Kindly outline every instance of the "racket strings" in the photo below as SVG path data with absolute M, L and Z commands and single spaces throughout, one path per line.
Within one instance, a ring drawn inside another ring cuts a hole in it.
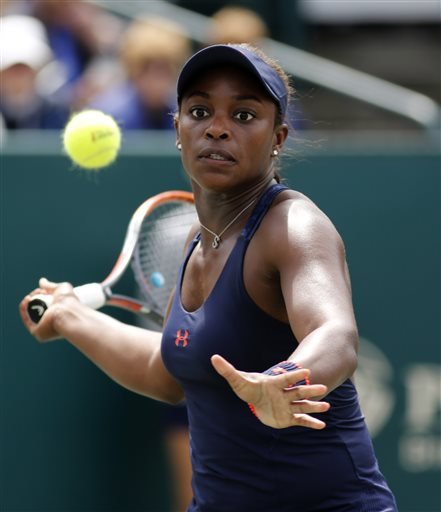
M 161 204 L 146 216 L 142 224 L 132 264 L 136 280 L 143 299 L 151 309 L 160 314 L 164 315 L 172 291 L 175 285 L 182 260 L 184 247 L 190 228 L 197 219 L 194 204 L 178 201 L 174 201 Z

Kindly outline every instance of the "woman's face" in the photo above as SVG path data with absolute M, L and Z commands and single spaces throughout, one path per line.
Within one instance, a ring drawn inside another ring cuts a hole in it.
M 287 135 L 287 125 L 275 126 L 277 107 L 253 76 L 237 67 L 224 66 L 200 75 L 188 88 L 182 100 L 178 117 L 176 121 L 177 138 L 182 146 L 182 159 L 184 167 L 191 179 L 202 187 L 220 192 L 244 187 L 261 180 L 271 173 L 271 153 L 276 146 L 280 149 Z

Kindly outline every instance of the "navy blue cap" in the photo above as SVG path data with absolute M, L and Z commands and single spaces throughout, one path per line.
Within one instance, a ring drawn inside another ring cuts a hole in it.
M 177 89 L 178 101 L 180 101 L 183 93 L 187 87 L 197 74 L 209 67 L 227 64 L 239 66 L 251 72 L 259 81 L 278 107 L 283 119 L 287 111 L 288 95 L 287 90 L 284 82 L 275 69 L 268 64 L 252 51 L 243 46 L 218 44 L 206 47 L 193 55 L 184 65 L 180 73 L 177 84 Z

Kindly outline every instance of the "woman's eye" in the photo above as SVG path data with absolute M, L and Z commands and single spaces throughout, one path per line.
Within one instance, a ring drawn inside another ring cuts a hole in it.
M 255 117 L 254 115 L 249 112 L 245 111 L 240 111 L 242 112 L 238 112 L 234 117 L 239 120 L 242 121 L 249 121 Z
M 208 114 L 207 110 L 205 108 L 197 107 L 190 110 L 191 115 L 196 118 L 201 119 L 207 116 Z

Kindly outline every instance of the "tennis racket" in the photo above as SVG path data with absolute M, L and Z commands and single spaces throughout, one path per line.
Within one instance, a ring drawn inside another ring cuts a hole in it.
M 89 283 L 74 288 L 74 292 L 81 302 L 97 310 L 105 305 L 119 307 L 145 316 L 154 321 L 158 326 L 162 326 L 169 298 L 175 285 L 185 243 L 190 229 L 197 217 L 192 193 L 183 191 L 167 191 L 151 197 L 139 206 L 129 222 L 121 252 L 113 268 L 107 277 L 99 283 Z M 112 289 L 123 275 L 129 266 L 131 266 L 140 292 L 140 299 L 122 295 L 114 294 Z M 38 323 L 52 302 L 52 294 L 38 294 L 28 303 L 27 310 L 32 322 Z

